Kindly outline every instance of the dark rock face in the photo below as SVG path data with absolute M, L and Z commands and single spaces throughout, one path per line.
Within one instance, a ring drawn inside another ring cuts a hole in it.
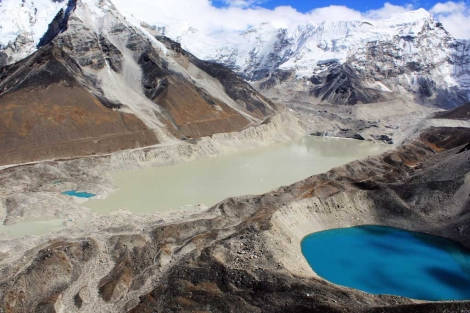
M 149 99 L 153 100 L 163 92 L 168 86 L 168 80 L 167 76 L 170 74 L 167 64 L 155 54 L 150 52 L 144 52 L 140 57 L 138 62 L 142 69 L 143 74 L 143 78 L 142 82 L 145 94 Z
M 79 66 L 73 61 L 68 64 L 68 68 L 59 60 L 61 59 L 66 62 L 71 60 L 62 50 L 51 47 L 40 50 L 40 52 L 18 63 L 1 69 L 0 76 L 0 95 L 4 95 L 8 92 L 18 91 L 24 88 L 30 88 L 35 86 L 45 88 L 49 85 L 63 81 L 69 86 L 76 83 L 71 74 L 76 71 L 79 72 Z M 30 68 L 34 68 L 38 70 L 30 74 Z
M 380 136 L 376 136 L 373 138 L 379 141 L 381 141 L 388 144 L 393 144 L 393 139 L 386 135 L 378 135 Z
M 433 94 L 433 89 L 437 88 L 436 87 L 435 82 L 432 81 L 428 79 L 423 78 L 419 78 L 418 80 L 419 90 L 419 96 L 422 97 L 428 98 L 432 96 Z
M 323 101 L 330 103 L 348 105 L 353 105 L 359 103 L 370 103 L 384 100 L 386 98 L 379 91 L 364 86 L 364 78 L 353 68 L 346 64 L 341 65 L 336 63 L 330 65 L 322 72 L 317 75 L 312 76 L 310 80 L 315 86 L 312 88 L 311 92 L 314 96 L 319 98 Z
M 76 294 L 74 298 L 74 302 L 75 306 L 79 309 L 81 308 L 83 304 L 83 300 L 81 298 L 79 294 Z
M 115 46 L 110 43 L 105 37 L 93 34 L 87 26 L 82 23 L 82 21 L 73 15 L 68 18 L 67 31 L 62 33 L 54 39 L 54 45 L 65 51 L 74 61 L 78 63 L 80 67 L 89 67 L 95 70 L 102 70 L 108 63 L 114 71 L 119 72 L 122 64 L 122 55 Z
M 260 118 L 267 117 L 272 109 L 266 106 L 274 107 L 274 104 L 269 100 L 261 95 L 252 87 L 233 72 L 221 64 L 198 60 L 194 63 L 206 72 L 220 81 L 224 87 L 227 94 L 233 99 L 244 106 L 248 112 Z
M 76 8 L 77 0 L 69 0 L 67 6 L 66 10 L 61 9 L 57 14 L 54 19 L 49 25 L 47 32 L 44 35 L 39 42 L 37 46 L 39 48 L 50 43 L 56 36 L 67 29 L 68 20 L 71 14 Z
M 102 50 L 105 56 L 106 61 L 114 71 L 118 73 L 121 72 L 122 68 L 122 59 L 123 57 L 121 51 L 120 51 L 105 37 L 100 35 L 99 42 Z
M 8 60 L 8 55 L 5 53 L 1 51 L 0 52 L 0 68 L 6 65 Z
M 292 71 L 277 70 L 274 72 L 269 74 L 269 78 L 265 80 L 260 83 L 260 89 L 263 90 L 272 88 L 281 83 L 286 81 L 294 75 L 295 75 Z M 320 83 L 319 81 L 318 84 Z

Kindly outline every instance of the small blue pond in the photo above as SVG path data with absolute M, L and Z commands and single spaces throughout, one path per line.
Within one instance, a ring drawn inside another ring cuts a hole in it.
M 336 229 L 315 233 L 305 238 L 302 242 L 302 251 L 313 270 L 320 276 L 327 280 L 336 284 L 358 289 L 372 294 L 389 294 L 424 300 L 470 300 L 470 252 L 454 242 L 443 238 L 388 227 L 376 226 L 361 226 L 352 228 Z
M 86 192 L 80 192 L 76 190 L 70 190 L 62 193 L 62 194 L 74 197 L 83 198 L 91 198 L 96 196 L 95 194 Z

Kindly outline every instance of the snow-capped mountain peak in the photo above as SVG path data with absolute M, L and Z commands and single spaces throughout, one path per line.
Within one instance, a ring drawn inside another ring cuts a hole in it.
M 343 63 L 357 48 L 365 46 L 368 42 L 390 40 L 395 36 L 416 36 L 422 29 L 425 24 L 434 22 L 430 13 L 425 10 L 421 9 L 396 15 L 384 20 L 330 21 L 311 22 L 306 24 L 300 24 L 292 28 L 279 28 L 270 23 L 261 23 L 242 31 L 218 32 L 205 33 L 190 26 L 186 29 L 181 25 L 158 25 L 165 35 L 174 38 L 200 58 L 222 62 L 230 65 L 237 70 L 246 74 L 247 78 L 256 80 L 261 77 L 253 71 L 259 71 L 260 67 L 269 68 L 295 69 L 299 76 L 308 76 L 312 74 L 312 66 L 319 62 L 335 59 Z
M 25 57 L 34 52 L 38 43 L 47 30 L 49 25 L 54 17 L 61 9 L 65 9 L 67 5 L 67 1 L 63 0 L 2 0 L 0 4 L 0 51 L 3 50 L 8 56 L 8 60 L 4 54 L 3 63 L 10 63 L 15 62 Z M 2 57 L 0 54 L 0 66 L 2 63 Z
M 79 15 L 97 31 L 106 28 L 106 14 L 116 14 L 130 22 L 144 33 L 152 30 L 151 41 L 155 34 L 170 37 L 198 58 L 224 64 L 236 71 L 248 80 L 265 87 L 279 85 L 279 72 L 290 73 L 289 78 L 305 82 L 303 89 L 318 98 L 319 102 L 352 103 L 358 101 L 373 101 L 386 98 L 396 93 L 410 94 L 413 98 L 416 93 L 425 95 L 424 102 L 434 103 L 447 99 L 455 105 L 468 99 L 470 62 L 468 43 L 454 39 L 425 9 L 398 13 L 385 19 L 372 17 L 346 21 L 304 20 L 288 27 L 267 20 L 247 26 L 244 30 L 220 27 L 210 28 L 199 28 L 190 20 L 172 20 L 163 14 L 162 21 L 143 21 L 128 12 L 119 12 L 119 1 L 117 6 L 108 1 L 98 0 L 79 0 L 81 10 L 88 10 Z M 59 10 L 66 10 L 67 2 L 58 0 L 25 0 L 20 4 L 15 0 L 4 0 L 0 5 L 1 26 L 0 65 L 18 61 L 35 50 L 47 28 L 47 20 L 52 20 Z M 343 80 L 340 90 L 346 89 L 349 95 L 355 93 L 351 88 L 371 89 L 380 97 L 363 97 L 359 100 L 351 95 L 340 101 L 336 89 L 326 88 L 328 96 L 319 90 L 319 86 L 311 83 L 329 75 L 332 71 L 341 77 L 350 77 Z M 363 82 L 352 84 L 350 74 Z M 9 16 L 10 11 L 17 12 Z M 373 86 L 380 86 L 379 91 Z M 390 95 L 383 95 L 386 90 Z

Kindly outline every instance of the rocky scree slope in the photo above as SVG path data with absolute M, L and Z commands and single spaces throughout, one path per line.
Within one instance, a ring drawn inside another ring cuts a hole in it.
M 113 228 L 89 236 L 56 239 L 29 250 L 16 262 L 0 263 L 0 310 L 7 312 L 184 312 L 204 311 L 227 312 L 464 312 L 470 308 L 466 302 L 443 303 L 416 303 L 412 300 L 398 297 L 372 295 L 334 285 L 316 277 L 304 261 L 299 263 L 300 243 L 302 231 L 312 232 L 334 227 L 354 226 L 366 223 L 392 226 L 446 236 L 469 246 L 468 210 L 470 202 L 468 198 L 470 165 L 468 149 L 470 134 L 467 128 L 433 128 L 422 133 L 419 139 L 380 156 L 354 162 L 265 195 L 228 199 L 211 208 L 208 212 L 184 221 L 168 223 L 158 221 L 141 231 Z
M 0 164 L 19 163 L 44 159 L 103 153 L 190 138 L 197 138 L 223 132 L 237 131 L 262 122 L 276 112 L 277 107 L 234 73 L 224 67 L 199 60 L 176 45 L 163 38 L 157 38 L 145 29 L 132 23 L 120 14 L 110 1 L 104 0 L 68 0 L 55 16 L 37 43 L 37 51 L 25 59 L 0 68 L 0 126 L 2 139 L 0 147 L 4 152 L 0 158 Z M 19 11 L 28 9 L 32 2 L 25 1 Z

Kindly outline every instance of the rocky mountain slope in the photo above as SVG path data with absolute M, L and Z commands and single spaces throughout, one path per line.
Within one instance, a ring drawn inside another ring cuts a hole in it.
M 188 23 L 158 21 L 157 15 L 148 23 L 103 1 L 78 0 L 78 6 L 88 9 L 68 10 L 75 1 L 54 1 L 52 8 L 62 9 L 57 15 L 49 5 L 49 0 L 34 1 L 27 0 L 21 5 L 11 0 L 4 0 L 4 7 L 12 7 L 23 16 L 29 16 L 28 22 L 18 25 L 9 16 L 0 32 L 6 38 L 0 47 L 4 62 L 10 64 L 47 43 L 58 34 L 54 44 L 66 49 L 85 71 L 93 93 L 113 108 L 120 107 L 121 112 L 135 114 L 150 129 L 157 130 L 157 141 L 203 136 L 222 131 L 239 130 L 247 125 L 261 121 L 277 109 L 266 98 L 294 110 L 310 133 L 378 140 L 390 143 L 399 142 L 425 118 L 436 111 L 435 105 L 441 108 L 452 108 L 469 101 L 470 79 L 470 45 L 468 41 L 454 39 L 425 9 L 397 14 L 388 19 L 365 19 L 354 21 L 333 21 L 304 23 L 285 28 L 268 23 L 254 24 L 244 31 L 219 31 L 209 33 L 199 30 Z M 121 44 L 141 36 L 147 40 L 161 60 L 146 61 L 146 44 Z M 252 88 L 228 71 L 227 67 L 237 72 L 267 98 L 261 96 Z M 40 21 L 37 15 L 56 20 L 48 31 Z M 196 84 L 196 90 L 190 90 L 182 78 Z M 168 80 L 165 67 L 179 76 Z M 188 99 L 197 99 L 198 110 L 194 110 Z M 26 44 L 15 44 L 22 38 L 29 38 Z M 207 94 L 228 106 L 220 105 L 216 101 L 208 99 Z M 71 14 L 71 19 L 66 23 L 62 22 Z M 143 71 L 150 74 L 141 75 L 135 71 Z M 94 88 L 95 82 L 104 85 Z M 151 69 L 155 63 L 160 69 Z M 77 40 L 81 33 L 88 34 Z M 201 69 L 204 74 L 195 73 Z
M 118 12 L 111 2 L 104 0 L 71 0 L 67 1 L 54 1 L 54 7 L 63 6 L 55 15 L 41 37 L 37 36 L 40 22 L 36 16 L 43 9 L 31 8 L 35 1 L 23 1 L 18 14 L 31 11 L 37 14 L 29 17 L 34 31 L 19 34 L 14 40 L 2 48 L 8 64 L 31 50 L 36 50 L 30 57 L 0 69 L 0 148 L 3 152 L 0 158 L 0 164 L 14 163 L 98 153 L 107 153 L 118 150 L 170 142 L 178 139 L 197 138 L 223 132 L 237 131 L 262 122 L 276 111 L 276 107 L 230 70 L 222 66 L 199 60 L 165 37 L 157 37 L 148 30 L 129 21 Z M 20 36 L 30 38 L 24 45 L 15 44 Z M 12 3 L 7 1 L 4 7 L 2 2 L 2 10 Z

